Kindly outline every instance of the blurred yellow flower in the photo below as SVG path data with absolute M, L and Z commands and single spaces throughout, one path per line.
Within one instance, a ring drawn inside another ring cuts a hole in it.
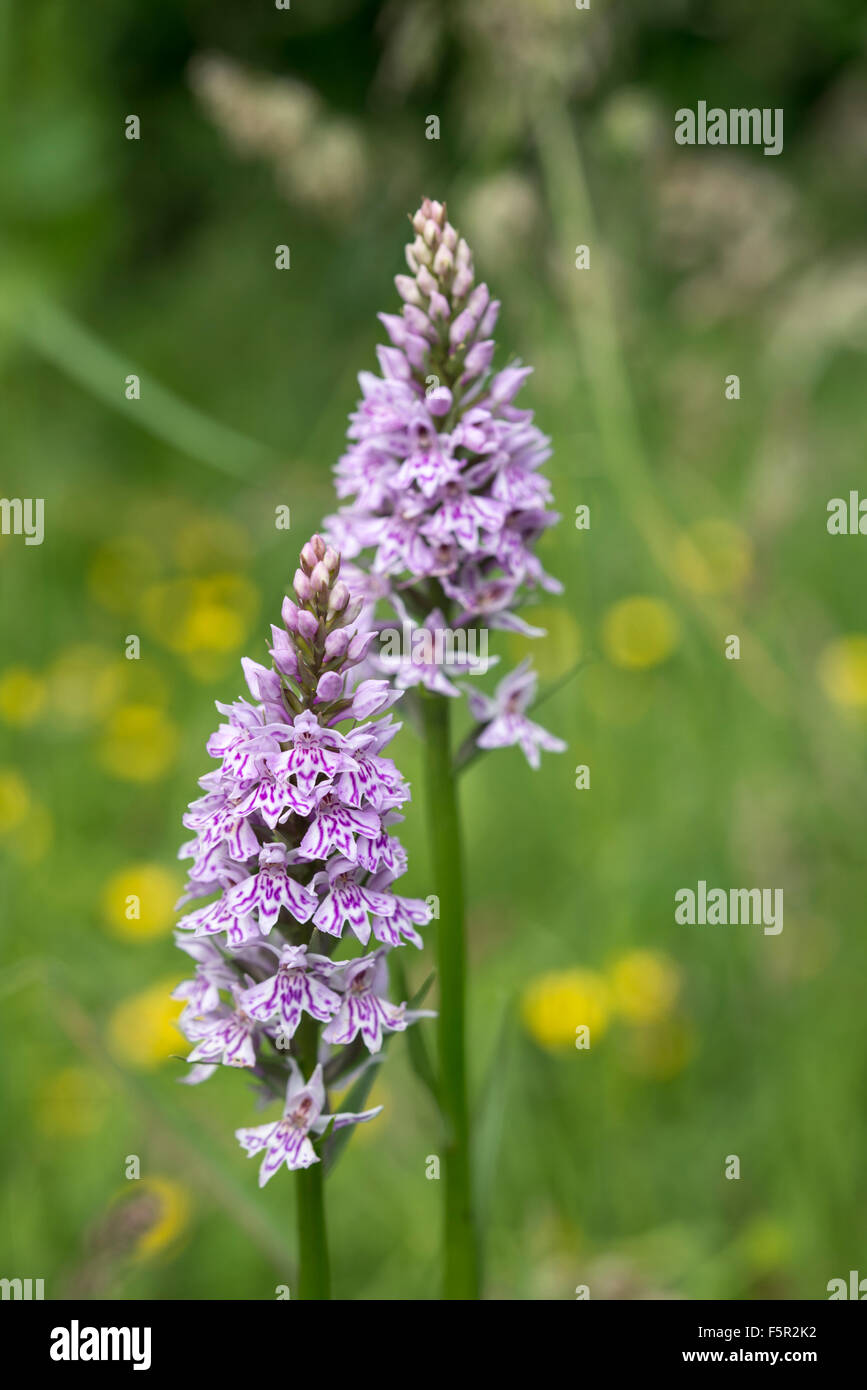
M 160 570 L 161 564 L 159 554 L 151 544 L 136 536 L 124 536 L 108 542 L 97 549 L 88 565 L 87 580 L 91 594 L 100 605 L 113 612 L 132 614 L 138 610 L 138 603 L 144 586 L 153 582 Z
M 94 1069 L 71 1065 L 52 1072 L 38 1085 L 34 1105 L 36 1127 L 48 1137 L 81 1137 L 98 1129 L 106 1115 L 109 1099 L 109 1089 L 103 1077 Z
M 818 671 L 820 682 L 829 700 L 843 708 L 862 709 L 867 703 L 867 634 L 852 634 L 837 639 L 826 646 L 820 655 Z
M 46 673 L 46 681 L 52 699 L 52 719 L 72 729 L 82 729 L 100 721 L 117 701 L 120 690 L 120 664 L 116 655 L 92 644 L 77 644 L 62 651 Z
M 163 645 L 180 654 L 235 652 L 241 647 L 258 612 L 260 600 L 257 589 L 244 575 L 232 573 L 217 573 L 203 578 L 181 578 L 152 586 L 143 594 L 142 609 L 148 627 Z
M 164 775 L 174 760 L 179 742 L 178 730 L 161 709 L 141 704 L 129 704 L 121 707 L 111 715 L 98 744 L 98 760 L 104 769 L 118 778 L 135 782 L 147 782 L 157 780 Z
M 753 547 L 749 536 L 741 529 L 724 519 L 707 519 L 694 524 L 681 535 L 676 544 L 674 558 L 676 568 L 683 583 L 695 593 L 705 595 L 736 592 L 746 583 L 753 568 Z
M 158 863 L 143 863 L 130 866 L 113 875 L 106 885 L 103 894 L 104 919 L 113 934 L 124 938 L 146 940 L 168 933 L 174 919 L 174 905 L 181 893 L 182 883 L 180 876 Z
M 629 1059 L 631 1068 L 635 1073 L 653 1080 L 668 1080 L 679 1074 L 690 1061 L 694 1053 L 694 1041 L 692 1032 L 684 1020 L 677 1018 L 669 1018 L 653 1024 L 636 1028 L 630 1038 Z
M 179 982 L 176 977 L 156 983 L 145 990 L 120 1002 L 109 1017 L 108 1036 L 111 1049 L 118 1058 L 136 1069 L 153 1070 L 171 1057 L 184 1055 L 188 1049 L 187 1043 L 175 1025 L 184 1006 L 182 1001 L 173 1000 L 170 995 Z
M 184 651 L 232 652 L 241 645 L 247 633 L 251 618 L 258 604 L 258 596 L 253 586 L 241 576 L 216 576 L 207 580 L 197 581 L 193 603 L 189 612 L 184 637 Z
M 146 1260 L 159 1254 L 175 1243 L 188 1227 L 191 1209 L 191 1195 L 188 1189 L 171 1179 L 161 1176 L 141 1178 L 135 1182 L 135 1190 L 154 1196 L 157 1216 L 138 1239 L 134 1252 L 136 1258 Z
M 544 642 L 514 633 L 509 636 L 509 651 L 516 663 L 530 657 L 542 680 L 551 680 L 565 674 L 580 660 L 582 652 L 582 639 L 580 627 L 565 607 L 539 606 L 524 611 L 522 615 L 532 626 L 546 629 L 547 636 Z
M 22 824 L 28 816 L 31 805 L 31 795 L 28 787 L 18 772 L 11 768 L 0 768 L 0 834 L 6 834 Z
M 614 964 L 609 973 L 609 978 L 615 1010 L 630 1022 L 644 1024 L 657 1022 L 669 1012 L 677 996 L 680 985 L 680 974 L 675 964 L 663 955 L 647 951 L 633 951 L 622 956 Z
M 679 637 L 679 624 L 673 609 L 663 600 L 648 596 L 634 596 L 619 601 L 610 607 L 604 615 L 602 625 L 602 646 L 608 660 L 615 666 L 635 670 L 650 668 L 665 661 L 676 647 Z
M 44 706 L 46 695 L 46 686 L 44 680 L 26 667 L 17 666 L 9 668 L 0 675 L 0 717 L 7 723 L 14 726 L 25 726 L 34 722 Z
M 610 1004 L 608 987 L 600 974 L 583 969 L 575 968 L 547 973 L 532 980 L 523 993 L 521 1001 L 521 1013 L 525 1028 L 537 1043 L 552 1051 L 575 1045 L 578 1027 L 589 1027 L 591 1046 L 605 1032 L 608 1022 Z

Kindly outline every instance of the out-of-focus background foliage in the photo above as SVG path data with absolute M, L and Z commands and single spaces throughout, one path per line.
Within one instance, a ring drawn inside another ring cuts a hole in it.
M 253 1110 L 238 1074 L 182 1089 L 169 991 L 185 972 L 171 941 L 181 814 L 203 770 L 214 702 L 239 692 L 241 654 L 260 656 L 303 541 L 332 505 L 331 477 L 360 370 L 374 365 L 378 309 L 394 309 L 408 214 L 424 194 L 445 199 L 502 307 L 500 363 L 517 354 L 537 368 L 523 396 L 556 444 L 550 470 L 563 521 L 542 551 L 567 591 L 532 614 L 550 633 L 533 648 L 549 697 L 538 716 L 571 746 L 533 775 L 513 749 L 479 760 L 464 780 L 472 952 L 472 1051 L 490 1295 L 508 1298 L 635 1297 L 812 1298 L 867 1259 L 864 774 L 867 661 L 863 538 L 828 536 L 826 502 L 864 484 L 864 351 L 867 344 L 867 18 L 860 0 L 596 0 L 583 12 L 566 1 L 294 0 L 291 10 L 193 0 L 2 2 L 2 267 L 0 277 L 3 496 L 45 498 L 45 544 L 0 538 L 3 1182 L 0 1275 L 45 1278 L 47 1296 L 268 1299 L 293 1274 L 293 1183 L 285 1173 L 262 1194 L 231 1133 Z M 437 1119 L 396 1038 L 377 1090 L 385 1115 L 359 1134 L 328 1185 L 337 1296 L 357 1299 L 437 1296 L 438 1195 L 424 1162 L 439 1146 Z M 675 146 L 673 111 L 697 103 L 784 108 L 785 152 Z M 677 927 L 673 893 L 697 883 L 784 888 L 785 929 Z M 431 892 L 420 804 L 407 817 L 411 892 Z M 420 747 L 407 728 L 396 753 L 417 783 Z M 593 1026 L 591 1051 L 575 1051 L 575 1021 Z M 741 661 L 723 658 L 727 635 L 740 635 Z M 574 789 L 576 765 L 590 765 L 591 790 Z M 591 270 L 573 268 L 579 243 L 591 246 Z M 128 374 L 141 375 L 141 400 L 124 398 Z M 726 1156 L 740 1156 L 741 1180 L 724 1179 Z M 128 635 L 141 636 L 141 660 L 124 659 Z M 127 1155 L 141 1157 L 141 1181 L 125 1179 Z M 578 505 L 591 506 L 590 531 L 573 526 Z M 127 894 L 141 897 L 141 919 L 125 919 Z M 279 244 L 291 247 L 291 270 L 274 268 Z M 506 661 L 523 657 L 525 643 L 503 640 Z M 292 508 L 288 533 L 273 524 L 279 505 Z M 140 117 L 141 139 L 125 139 L 126 116 Z M 741 377 L 740 400 L 724 397 L 729 374 Z M 413 985 L 430 966 L 413 956 Z

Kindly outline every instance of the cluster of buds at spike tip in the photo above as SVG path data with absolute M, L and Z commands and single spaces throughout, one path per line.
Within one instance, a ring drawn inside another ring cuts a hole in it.
M 401 317 L 379 314 L 393 343 L 402 350 L 416 372 L 437 376 L 446 389 L 438 396 L 431 395 L 433 413 L 444 415 L 451 409 L 456 389 L 469 387 L 492 363 L 495 345 L 492 335 L 500 305 L 491 299 L 486 285 L 474 286 L 474 268 L 469 246 L 447 219 L 445 205 L 426 198 L 411 220 L 417 236 L 406 248 L 406 259 L 412 275 L 396 275 L 395 284 L 404 305 Z
M 273 645 L 271 652 L 275 667 L 282 677 L 284 697 L 289 707 L 295 714 L 306 708 L 315 708 L 318 715 L 332 720 L 350 706 L 345 694 L 345 675 L 364 658 L 372 633 L 356 633 L 351 629 L 362 611 L 362 599 L 353 600 L 345 582 L 339 578 L 340 558 L 338 552 L 317 534 L 303 548 L 293 582 L 295 601 L 286 596 L 282 610 L 284 629 L 272 626 Z
M 430 311 L 435 318 L 447 317 L 455 304 L 465 299 L 473 288 L 474 274 L 471 252 L 466 242 L 447 220 L 445 205 L 426 199 L 411 220 L 416 234 L 415 240 L 406 247 L 406 259 L 413 276 L 398 275 L 395 281 L 399 293 L 404 302 Z
M 513 400 L 532 370 L 516 362 L 494 373 L 494 333 L 499 307 L 484 284 L 476 285 L 470 248 L 447 219 L 445 204 L 425 199 L 411 220 L 415 239 L 405 248 L 410 275 L 399 274 L 394 281 L 403 303 L 401 314 L 379 314 L 391 343 L 376 349 L 382 375 L 362 371 L 359 377 L 363 398 L 350 420 L 348 448 L 335 469 L 341 509 L 327 520 L 328 535 L 351 564 L 354 588 L 367 599 L 362 620 L 377 625 L 376 603 L 387 602 L 402 622 L 456 629 L 504 628 L 534 637 L 545 635 L 515 611 L 535 588 L 560 593 L 561 585 L 544 571 L 535 553 L 536 542 L 559 518 L 550 508 L 552 489 L 540 466 L 550 457 L 550 440 L 534 425 L 532 411 L 516 408 Z M 480 728 L 480 747 L 510 742 L 523 747 L 558 749 L 566 746 L 542 731 L 528 743 L 527 729 L 500 720 L 495 732 Z M 423 684 L 436 692 L 458 697 L 462 691 L 431 666 L 392 672 L 397 685 Z M 483 709 L 482 724 L 493 722 L 492 709 L 514 698 L 509 686 Z M 534 677 L 523 668 L 515 676 L 527 701 L 531 700 Z M 376 649 L 371 647 L 370 669 L 388 669 L 376 663 Z
M 183 822 L 195 835 L 179 852 L 194 862 L 181 904 L 210 898 L 179 921 L 177 943 L 195 962 L 195 974 L 174 992 L 185 1003 L 179 1026 L 191 1043 L 189 1083 L 204 1081 L 221 1065 L 246 1069 L 264 1100 L 284 1099 L 283 1118 L 236 1133 L 248 1154 L 262 1154 L 261 1185 L 283 1164 L 295 1169 L 319 1161 L 322 1133 L 373 1117 L 378 1111 L 336 1115 L 329 1112 L 328 1086 L 341 1083 L 382 1046 L 384 1034 L 400 1031 L 423 1014 L 387 1000 L 387 953 L 408 941 L 421 947 L 417 928 L 431 918 L 426 902 L 394 893 L 392 884 L 406 869 L 406 854 L 393 830 L 411 793 L 393 761 L 382 753 L 400 726 L 381 716 L 400 696 L 384 679 L 359 679 L 370 634 L 352 629 L 361 607 L 340 576 L 340 556 L 316 535 L 304 547 L 294 581 L 294 597 L 283 602 L 283 628 L 272 627 L 271 668 L 245 658 L 242 665 L 251 698 L 217 707 L 226 719 L 206 744 L 220 766 L 199 780 L 204 794 L 192 801 Z M 310 1076 L 300 1069 L 311 1047 L 298 1048 L 298 1029 L 314 1034 Z M 348 941 L 356 954 L 335 958 Z M 372 936 L 377 946 L 364 955 Z

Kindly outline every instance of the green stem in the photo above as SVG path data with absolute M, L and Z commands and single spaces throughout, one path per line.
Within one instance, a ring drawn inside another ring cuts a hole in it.
M 320 1161 L 309 1168 L 300 1170 L 296 1173 L 299 1262 L 297 1297 L 304 1301 L 330 1299 L 330 1268 L 325 1215 L 323 1163 Z M 297 1058 L 304 1076 L 307 1081 L 316 1067 L 319 1026 L 313 1018 L 305 1016 L 296 1033 Z
M 456 784 L 451 761 L 450 714 L 448 698 L 426 695 L 421 702 L 425 744 L 427 804 L 436 893 L 440 904 L 437 938 L 439 990 L 438 1037 L 440 1106 L 445 1126 L 445 1146 L 443 1155 L 445 1264 L 443 1294 L 445 1299 L 477 1299 L 479 1295 L 479 1254 L 473 1206 L 469 1114 L 467 1095 L 465 1044 L 465 943 L 462 862 Z

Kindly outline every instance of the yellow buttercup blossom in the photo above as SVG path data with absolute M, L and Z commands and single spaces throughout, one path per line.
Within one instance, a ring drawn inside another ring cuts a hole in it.
M 19 727 L 33 724 L 44 706 L 46 697 L 46 686 L 44 680 L 26 667 L 17 666 L 9 668 L 0 675 L 0 717 L 8 724 Z
M 228 575 L 197 581 L 184 633 L 184 650 L 190 652 L 233 652 L 240 647 L 247 633 L 251 617 L 255 613 L 258 601 L 254 587 L 241 576 Z
M 181 655 L 235 652 L 240 648 L 256 617 L 260 601 L 257 589 L 244 575 L 232 573 L 217 573 L 203 578 L 179 578 L 152 586 L 143 595 L 142 609 L 147 627 L 163 645 Z
M 145 990 L 122 1001 L 116 1006 L 109 1019 L 108 1034 L 111 1049 L 120 1060 L 137 1069 L 152 1071 L 171 1057 L 185 1055 L 189 1047 L 176 1026 L 184 1004 L 169 997 L 179 981 L 174 977 L 154 984 Z
M 113 875 L 103 890 L 103 906 L 104 920 L 113 934 L 130 939 L 146 940 L 166 934 L 172 926 L 175 914 L 174 906 L 181 892 L 182 884 L 177 874 L 158 863 L 144 863 L 130 866 Z
M 0 768 L 0 834 L 6 834 L 25 822 L 31 809 L 31 796 L 28 786 L 16 770 L 9 768 Z
M 177 728 L 161 709 L 142 704 L 120 706 L 110 717 L 98 745 L 98 759 L 103 768 L 114 776 L 124 780 L 142 783 L 157 780 L 164 775 L 174 760 L 179 742 L 179 734 Z
M 604 616 L 602 626 L 602 647 L 607 658 L 615 666 L 635 670 L 650 668 L 664 662 L 671 654 L 679 641 L 679 622 L 673 610 L 664 600 L 649 596 L 634 596 L 619 601 L 610 607 Z
M 615 962 L 609 973 L 609 978 L 615 1010 L 630 1022 L 641 1024 L 654 1023 L 668 1014 L 677 996 L 680 986 L 680 974 L 675 964 L 664 955 L 641 950 L 627 953 Z
M 610 1008 L 609 990 L 602 976 L 592 971 L 575 968 L 545 973 L 533 979 L 526 988 L 521 999 L 521 1014 L 525 1028 L 537 1043 L 552 1051 L 575 1045 L 577 1029 L 584 1027 L 589 1028 L 591 1046 L 607 1027 Z
M 829 700 L 843 708 L 860 710 L 867 706 L 867 634 L 850 634 L 835 640 L 825 647 L 820 656 L 818 671 L 820 682 Z
M 675 547 L 674 562 L 682 582 L 696 594 L 709 595 L 735 592 L 742 588 L 750 576 L 753 564 L 753 549 L 751 540 L 745 532 L 728 521 L 720 519 L 708 519 L 696 523 L 679 537 Z
M 526 609 L 520 614 L 531 626 L 544 629 L 548 635 L 543 642 L 514 632 L 509 637 L 509 653 L 516 663 L 530 656 L 542 680 L 553 680 L 567 673 L 580 660 L 582 653 L 582 638 L 580 626 L 564 606 L 540 606 Z
M 136 1190 L 152 1195 L 155 1200 L 156 1214 L 155 1219 L 138 1239 L 134 1252 L 136 1258 L 144 1260 L 161 1253 L 174 1244 L 186 1230 L 189 1224 L 192 1197 L 187 1189 L 172 1179 L 160 1176 L 142 1178 L 135 1183 Z
M 48 1137 L 82 1137 L 98 1129 L 103 1121 L 109 1103 L 109 1089 L 103 1077 L 95 1069 L 72 1065 L 52 1072 L 38 1085 L 34 1106 L 36 1127 Z

